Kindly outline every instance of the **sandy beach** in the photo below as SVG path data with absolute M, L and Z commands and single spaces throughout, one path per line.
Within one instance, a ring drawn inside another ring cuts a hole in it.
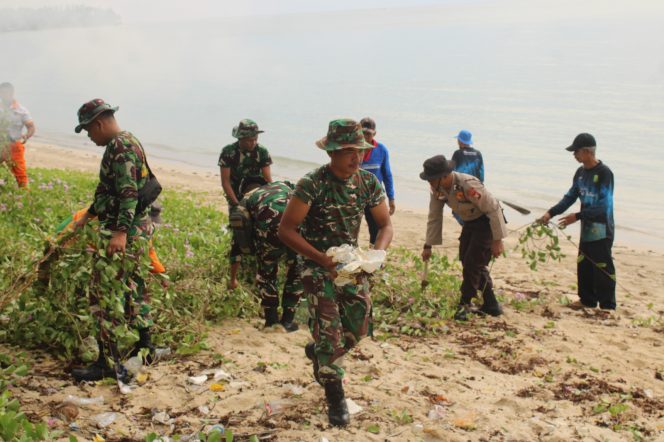
M 96 427 L 90 416 L 107 411 L 117 411 L 119 418 L 104 431 L 108 440 L 143 440 L 146 433 L 173 434 L 186 427 L 205 429 L 212 422 L 220 422 L 244 435 L 258 434 L 279 441 L 383 441 L 439 440 L 444 441 L 573 441 L 664 440 L 664 254 L 618 243 L 613 248 L 619 286 L 617 292 L 618 308 L 615 315 L 596 310 L 572 311 L 560 299 L 576 300 L 576 254 L 572 244 L 562 244 L 566 257 L 562 262 L 544 265 L 534 273 L 514 250 L 519 234 L 511 234 L 506 243 L 507 257 L 499 259 L 491 269 L 496 288 L 506 301 L 522 296 L 535 300 L 529 309 L 518 311 L 505 301 L 505 315 L 499 318 L 476 318 L 466 324 L 448 322 L 447 332 L 439 337 L 390 339 L 384 342 L 365 339 L 347 359 L 346 395 L 362 408 L 347 429 L 332 429 L 327 425 L 323 391 L 312 379 L 309 361 L 304 357 L 303 348 L 311 337 L 304 327 L 292 334 L 262 332 L 259 318 L 249 321 L 229 320 L 211 329 L 208 340 L 211 351 L 183 359 L 169 359 L 149 369 L 149 380 L 129 396 L 121 397 L 112 386 L 75 386 L 51 356 L 37 355 L 33 373 L 13 389 L 28 415 L 48 419 L 66 395 L 105 397 L 105 404 L 80 409 L 81 433 L 91 440 Z M 97 172 L 101 154 L 61 148 L 42 139 L 29 143 L 26 153 L 28 167 L 57 168 Z M 151 165 L 165 188 L 206 193 L 225 210 L 216 164 L 206 173 L 157 163 Z M 393 219 L 396 245 L 419 251 L 424 239 L 426 212 L 398 210 Z M 223 392 L 210 392 L 208 383 L 201 387 L 187 384 L 187 377 L 221 365 L 213 353 L 224 355 L 223 369 L 232 377 Z M 449 216 L 445 223 L 444 244 L 434 252 L 456 257 L 459 227 Z M 601 411 L 622 396 L 628 396 L 627 408 L 615 414 Z M 611 427 L 624 421 L 639 427 L 631 432 L 627 425 L 615 432 Z M 153 418 L 154 410 L 167 412 L 165 423 Z M 269 404 L 284 411 L 270 415 L 264 404 Z M 509 226 L 520 227 L 517 219 Z

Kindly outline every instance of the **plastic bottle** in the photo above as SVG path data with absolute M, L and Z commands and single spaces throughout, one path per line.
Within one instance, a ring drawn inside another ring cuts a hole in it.
M 92 398 L 84 398 L 72 395 L 67 395 L 63 401 L 63 403 L 69 403 L 79 406 L 104 405 L 104 397 L 100 396 Z
M 136 376 L 140 371 L 143 365 L 141 356 L 133 356 L 123 363 L 123 365 L 132 376 Z

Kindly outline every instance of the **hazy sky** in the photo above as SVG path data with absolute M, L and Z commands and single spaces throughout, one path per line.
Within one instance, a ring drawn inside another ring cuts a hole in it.
M 480 0 L 338 0 L 331 2 L 308 0 L 193 0 L 186 1 L 178 0 L 27 0 L 0 0 L 0 7 L 33 7 L 79 4 L 109 7 L 121 15 L 125 22 L 174 20 L 249 15 L 264 15 L 359 9 L 385 8 L 462 3 L 473 3 Z

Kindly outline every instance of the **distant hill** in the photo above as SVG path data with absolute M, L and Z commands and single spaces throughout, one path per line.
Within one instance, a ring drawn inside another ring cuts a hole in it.
M 104 9 L 85 6 L 68 6 L 64 7 L 20 8 L 0 8 L 0 33 L 4 32 L 37 30 L 55 28 L 84 27 L 90 27 L 108 25 L 118 25 L 121 21 L 121 17 L 111 9 Z

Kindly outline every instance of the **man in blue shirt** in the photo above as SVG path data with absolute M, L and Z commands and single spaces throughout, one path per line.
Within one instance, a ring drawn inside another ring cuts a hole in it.
M 455 138 L 457 138 L 459 149 L 455 151 L 452 157 L 452 160 L 455 164 L 455 171 L 476 177 L 480 182 L 484 183 L 484 166 L 481 152 L 472 147 L 473 143 L 471 131 L 465 130 L 461 130 Z
M 395 211 L 395 206 L 394 183 L 389 160 L 389 153 L 385 145 L 379 142 L 375 139 L 376 129 L 376 123 L 371 117 L 365 117 L 360 122 L 366 142 L 375 146 L 374 149 L 367 150 L 362 161 L 361 168 L 374 174 L 385 188 L 389 204 L 389 214 L 393 215 Z M 365 208 L 365 216 L 369 229 L 371 246 L 375 243 L 379 229 L 371 213 L 370 208 Z
M 615 290 L 616 284 L 615 269 L 611 252 L 614 236 L 613 202 L 614 180 L 612 170 L 595 157 L 596 145 L 594 137 L 586 132 L 578 135 L 566 150 L 573 152 L 576 160 L 583 164 L 575 173 L 572 186 L 559 203 L 548 210 L 538 221 L 548 223 L 551 218 L 566 211 L 578 198 L 581 202 L 581 211 L 563 216 L 559 221 L 562 228 L 579 220 L 581 221 L 581 234 L 577 270 L 579 302 L 572 304 L 573 308 L 589 307 L 594 309 L 598 304 L 601 309 L 615 310 L 616 306 Z

